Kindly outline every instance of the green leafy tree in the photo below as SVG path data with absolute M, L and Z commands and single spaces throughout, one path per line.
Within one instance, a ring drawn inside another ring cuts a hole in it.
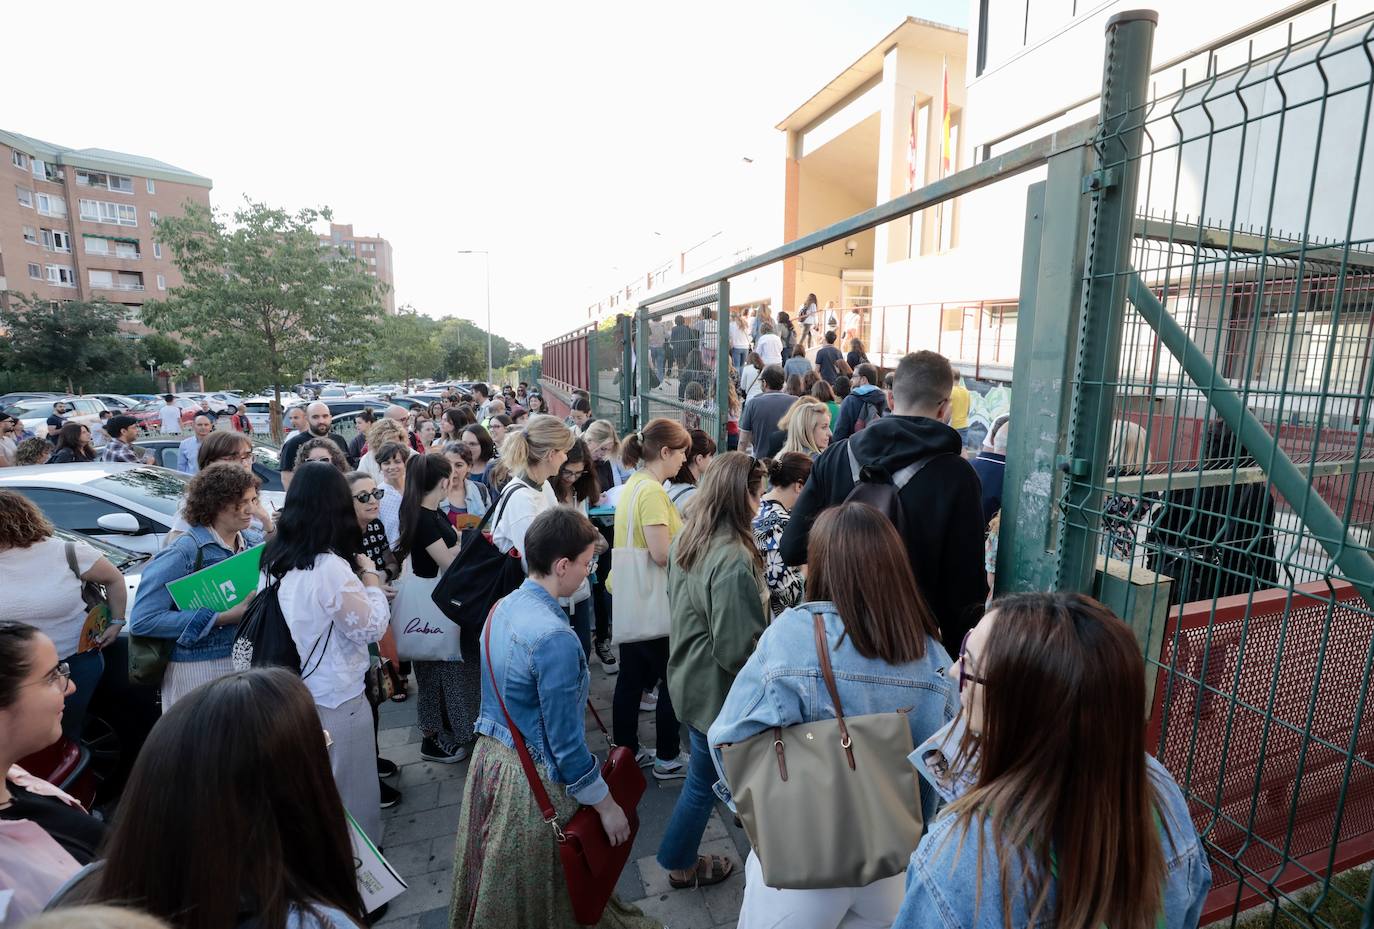
M 158 220 L 155 238 L 169 248 L 185 283 L 169 292 L 168 298 L 147 303 L 143 311 L 144 323 L 163 333 L 200 333 L 189 351 L 198 370 L 243 385 L 270 384 L 279 410 L 281 385 L 297 381 L 310 369 L 353 354 L 369 343 L 381 314 L 382 284 L 365 272 L 361 263 L 336 249 L 322 248 L 312 226 L 333 218 L 329 209 L 303 209 L 295 213 L 247 200 L 228 223 L 222 214 L 189 202 L 183 215 Z M 280 415 L 271 418 L 274 439 L 281 440 Z
M 438 339 L 438 322 L 418 314 L 413 307 L 402 306 L 396 314 L 382 320 L 378 370 L 382 378 L 391 381 L 403 382 L 408 391 L 412 379 L 419 377 L 432 377 L 443 365 L 443 354 Z
M 70 393 L 101 376 L 132 371 L 134 359 L 128 340 L 121 336 L 118 328 L 124 308 L 107 301 L 55 301 L 10 290 L 0 315 L 0 329 L 8 333 L 0 345 L 0 369 L 28 378 L 32 383 L 50 387 L 61 385 Z

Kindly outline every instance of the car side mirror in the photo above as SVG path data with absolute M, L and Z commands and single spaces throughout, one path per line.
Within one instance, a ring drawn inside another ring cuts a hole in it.
M 143 526 L 136 516 L 122 512 L 102 515 L 97 520 L 97 525 L 104 530 L 115 533 L 129 535 L 138 535 L 144 532 Z

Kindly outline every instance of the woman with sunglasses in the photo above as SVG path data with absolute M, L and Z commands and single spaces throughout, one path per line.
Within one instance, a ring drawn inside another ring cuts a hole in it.
M 569 450 L 566 459 L 552 483 L 555 496 L 559 504 L 573 507 L 585 516 L 600 497 L 600 491 L 588 448 L 584 440 L 578 438 Z M 588 577 L 572 596 L 560 602 L 586 654 L 590 658 L 592 643 L 592 624 L 591 581 Z M 597 543 L 592 564 L 592 574 L 598 569 L 598 559 L 610 548 L 603 536 Z
M 913 756 L 921 773 L 948 804 L 911 857 L 905 899 L 893 929 L 915 929 L 933 925 L 1011 929 L 1042 925 L 1088 929 L 1194 929 L 1211 883 L 1211 872 L 1183 795 L 1167 771 L 1145 752 L 1145 667 L 1134 633 L 1099 602 L 1075 593 L 1029 593 L 998 599 L 966 637 L 949 675 L 960 684 L 959 720 L 919 746 Z
M 954 687 L 945 673 L 952 663 L 938 639 L 938 627 L 913 578 L 904 543 L 889 519 L 868 504 L 845 503 L 822 512 L 810 537 L 805 602 L 783 612 L 765 630 L 734 683 L 706 737 L 721 771 L 720 745 L 740 742 L 769 729 L 835 718 L 835 706 L 822 680 L 813 617 L 821 617 L 838 694 L 846 717 L 906 710 L 914 744 L 920 745 L 954 717 L 958 705 Z M 903 903 L 904 875 L 898 874 L 859 888 L 781 889 L 766 886 L 757 856 L 751 851 L 745 867 L 746 884 L 739 929 L 779 926 L 806 929 L 875 929 L 889 926 Z M 921 805 L 927 822 L 935 812 L 937 793 L 922 784 Z M 934 918 L 920 926 L 947 925 Z

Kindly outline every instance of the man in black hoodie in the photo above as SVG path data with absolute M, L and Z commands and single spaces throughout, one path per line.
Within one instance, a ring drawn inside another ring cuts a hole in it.
M 847 446 L 851 446 L 861 467 L 875 467 L 890 475 L 922 458 L 931 459 L 900 491 L 905 541 L 916 582 L 938 621 L 944 645 L 952 655 L 981 616 L 988 590 L 984 568 L 984 525 L 979 478 L 963 455 L 959 434 L 948 425 L 955 372 L 947 359 L 935 352 L 922 351 L 905 356 L 897 366 L 893 385 L 894 409 L 845 441 L 833 441 L 814 463 L 811 475 L 794 507 L 779 546 L 784 563 L 795 566 L 806 563 L 809 531 L 820 511 L 843 502 L 855 486 Z

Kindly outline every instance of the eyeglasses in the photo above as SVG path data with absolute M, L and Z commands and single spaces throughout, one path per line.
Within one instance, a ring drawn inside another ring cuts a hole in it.
M 43 684 L 56 686 L 60 691 L 65 692 L 71 677 L 71 670 L 68 662 L 59 662 L 54 668 L 39 681 L 29 682 L 31 684 Z
M 564 467 L 559 472 L 561 478 L 569 480 L 575 480 L 582 477 L 586 472 L 585 467 L 575 469 Z
M 361 492 L 353 495 L 353 498 L 360 503 L 365 504 L 372 500 L 380 501 L 385 495 L 385 488 L 377 487 L 371 492 Z
M 253 453 L 251 451 L 240 454 L 224 456 L 217 460 L 221 462 L 227 462 L 236 461 L 242 463 L 251 461 L 253 458 Z
M 959 691 L 962 693 L 967 683 L 981 684 L 986 685 L 986 679 L 971 673 L 967 670 L 970 663 L 967 651 L 967 643 L 972 633 L 971 629 L 963 638 L 959 651 Z

